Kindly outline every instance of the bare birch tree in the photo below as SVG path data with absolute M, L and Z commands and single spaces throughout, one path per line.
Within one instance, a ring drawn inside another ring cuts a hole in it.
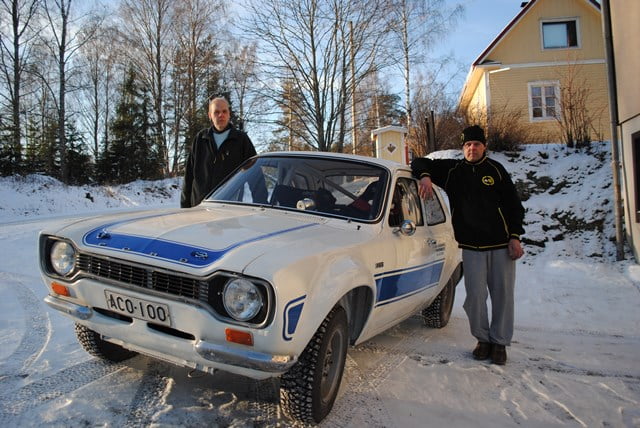
M 82 86 L 77 98 L 80 111 L 80 120 L 91 141 L 91 153 L 96 161 L 101 153 L 100 140 L 107 146 L 109 141 L 109 125 L 111 102 L 115 95 L 113 92 L 118 51 L 113 48 L 114 28 L 101 27 L 97 35 L 86 44 L 81 50 L 82 57 L 81 62 L 82 68 L 81 72 Z
M 224 68 L 226 71 L 222 75 L 224 87 L 228 88 L 236 105 L 237 115 L 239 122 L 237 125 L 243 131 L 252 113 L 252 101 L 255 101 L 254 93 L 254 89 L 257 85 L 258 79 L 257 73 L 256 54 L 257 47 L 255 43 L 251 43 L 246 45 L 241 45 L 237 40 L 231 42 L 229 47 L 225 51 L 224 57 L 225 61 Z
M 172 131 L 172 163 L 171 173 L 176 174 L 187 150 L 185 145 L 189 145 L 196 134 L 203 126 L 202 110 L 206 109 L 207 89 L 206 81 L 212 76 L 207 76 L 210 70 L 210 66 L 216 62 L 215 22 L 220 22 L 221 16 L 225 9 L 221 1 L 197 0 L 185 0 L 176 5 L 172 29 L 175 39 L 175 43 L 172 59 L 173 70 L 172 77 L 172 103 L 174 112 Z
M 251 14 L 246 28 L 261 42 L 263 66 L 266 78 L 262 83 L 263 94 L 275 105 L 282 100 L 281 82 L 286 81 L 292 85 L 294 92 L 301 97 L 290 99 L 288 109 L 296 118 L 296 123 L 304 124 L 304 129 L 296 137 L 302 139 L 309 148 L 321 151 L 339 150 L 343 143 L 344 129 L 344 114 L 349 105 L 350 88 L 381 65 L 374 62 L 386 34 L 382 18 L 383 6 L 382 1 L 346 0 L 321 1 L 317 0 L 302 0 L 298 2 L 279 0 L 268 2 L 253 0 L 249 7 Z M 354 53 L 354 78 L 349 72 L 352 60 L 350 52 L 352 46 Z M 349 21 L 353 23 L 353 47 L 349 42 Z
M 0 73 L 5 91 L 0 91 L 3 106 L 10 106 L 11 113 L 10 136 L 11 145 L 8 151 L 8 168 L 5 172 L 19 172 L 22 161 L 22 125 L 21 121 L 23 78 L 30 56 L 31 48 L 38 32 L 32 30 L 32 25 L 40 4 L 40 0 L 0 0 Z
M 121 37 L 125 47 L 124 51 L 135 68 L 138 76 L 142 77 L 152 96 L 152 107 L 154 114 L 154 136 L 158 151 L 164 163 L 163 174 L 167 176 L 169 166 L 166 125 L 166 83 L 168 76 L 173 42 L 171 28 L 175 3 L 171 0 L 122 0 L 120 4 L 120 13 L 122 21 Z
M 446 33 L 450 26 L 454 24 L 463 12 L 463 7 L 456 3 L 450 8 L 444 0 L 390 0 L 389 15 L 392 32 L 396 37 L 396 43 L 403 58 L 398 63 L 402 66 L 404 84 L 406 117 L 406 125 L 410 126 L 412 119 L 411 92 L 411 75 L 412 65 L 420 63 L 425 54 L 435 41 Z
M 60 177 L 63 182 L 68 183 L 70 178 L 67 160 L 67 145 L 66 128 L 67 116 L 66 97 L 73 88 L 69 85 L 71 79 L 77 71 L 73 66 L 73 60 L 79 49 L 95 35 L 96 22 L 89 16 L 75 17 L 72 13 L 72 0 L 44 0 L 44 9 L 48 31 L 43 33 L 41 39 L 43 44 L 55 60 L 57 68 L 56 78 L 57 82 L 57 87 L 41 73 L 46 84 L 52 92 L 56 107 L 57 115 L 57 133 L 60 161 Z

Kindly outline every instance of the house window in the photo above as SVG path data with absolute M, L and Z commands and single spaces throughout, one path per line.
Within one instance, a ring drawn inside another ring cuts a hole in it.
M 558 100 L 559 92 L 559 82 L 555 81 L 549 81 L 545 82 L 532 82 L 528 84 L 529 90 L 529 106 L 530 120 L 533 121 L 548 120 L 557 119 L 559 112 Z
M 577 19 L 567 19 L 565 20 L 558 20 L 542 22 L 542 41 L 543 49 L 556 49 L 578 47 L 578 26 Z

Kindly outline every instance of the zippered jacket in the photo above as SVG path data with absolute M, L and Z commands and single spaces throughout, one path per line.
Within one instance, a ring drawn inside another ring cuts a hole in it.
M 460 248 L 481 251 L 506 248 L 511 238 L 519 239 L 524 232 L 523 226 L 524 210 L 510 176 L 501 164 L 485 155 L 481 160 L 472 163 L 465 160 L 417 158 L 411 164 L 414 176 L 419 179 L 425 176 L 430 176 L 432 182 L 445 190 L 448 196 L 452 213 L 452 222 L 455 236 Z
M 195 138 L 188 156 L 185 166 L 185 173 L 181 201 L 181 208 L 189 208 L 197 205 L 232 172 L 247 159 L 256 155 L 256 151 L 247 134 L 231 127 L 227 138 L 218 149 L 213 137 L 213 127 L 200 131 Z

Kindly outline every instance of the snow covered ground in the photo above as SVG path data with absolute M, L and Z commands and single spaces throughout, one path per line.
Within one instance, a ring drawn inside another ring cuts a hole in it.
M 345 376 L 335 408 L 321 427 L 510 427 L 584 426 L 640 427 L 640 266 L 631 260 L 615 262 L 615 253 L 609 145 L 595 145 L 590 152 L 574 152 L 557 145 L 533 146 L 514 156 L 494 155 L 512 174 L 527 197 L 525 256 L 519 263 L 516 290 L 516 330 L 507 365 L 501 367 L 473 360 L 469 354 L 476 341 L 470 336 L 462 305 L 465 287 L 459 284 L 451 323 L 442 330 L 426 329 L 417 316 L 349 351 Z M 37 258 L 37 234 L 42 227 L 65 217 L 81 217 L 113 210 L 179 206 L 179 180 L 138 182 L 125 186 L 101 187 L 66 187 L 47 177 L 0 178 L 0 339 L 0 426 L 109 427 L 132 426 L 291 426 L 278 409 L 277 380 L 259 382 L 225 373 L 206 376 L 141 356 L 122 364 L 108 365 L 89 357 L 75 341 L 72 322 L 43 304 L 46 291 L 40 279 Z M 457 152 L 441 152 L 435 156 L 449 156 Z

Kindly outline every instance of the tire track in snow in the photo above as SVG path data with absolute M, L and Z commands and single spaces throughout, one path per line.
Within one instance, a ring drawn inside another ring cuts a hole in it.
M 95 359 L 94 359 L 69 367 L 43 379 L 30 383 L 18 389 L 7 389 L 4 381 L 0 397 L 0 426 L 12 426 L 11 421 L 28 411 L 45 403 L 63 396 L 114 372 L 122 368 L 123 364 L 108 363 Z
M 22 281 L 3 272 L 0 276 L 0 280 L 10 282 L 16 286 L 11 289 L 16 293 L 18 301 L 24 312 L 25 325 L 24 334 L 18 346 L 5 360 L 0 366 L 0 379 L 3 385 L 3 390 L 7 389 L 9 384 L 15 384 L 24 378 L 28 376 L 27 369 L 36 359 L 44 349 L 51 333 L 51 326 L 49 316 L 39 299 Z
M 133 428 L 137 427 L 148 426 L 152 424 L 157 413 L 165 407 L 165 398 L 168 391 L 173 380 L 169 375 L 169 367 L 161 361 L 149 358 L 147 368 L 141 380 L 134 396 L 130 404 L 129 409 L 124 426 Z
M 631 340 L 640 342 L 640 336 L 616 333 L 605 332 L 601 332 L 583 329 L 574 329 L 568 330 L 540 327 L 522 326 L 516 325 L 514 329 L 516 332 L 537 333 L 560 334 L 575 336 L 581 336 L 605 338 Z
M 595 360 L 588 358 L 583 360 L 572 352 L 565 353 L 562 346 L 566 336 L 581 342 L 585 355 L 594 355 L 593 350 L 604 343 L 608 346 L 622 348 L 612 352 L 612 355 L 622 355 L 627 347 L 636 348 L 640 342 L 637 338 L 608 333 L 579 330 L 566 331 L 538 329 L 526 329 L 527 332 L 534 333 L 532 337 L 519 337 L 519 339 L 530 339 L 531 343 L 513 342 L 510 360 L 505 367 L 473 360 L 469 351 L 462 355 L 458 349 L 443 343 L 432 344 L 428 351 L 418 352 L 411 357 L 426 367 L 433 367 L 453 362 L 464 370 L 472 367 L 485 368 L 489 377 L 485 380 L 496 382 L 487 391 L 496 402 L 502 402 L 504 411 L 516 425 L 526 425 L 531 422 L 531 416 L 522 412 L 522 402 L 536 403 L 545 414 L 549 423 L 576 426 L 588 426 L 594 423 L 581 414 L 580 405 L 567 395 L 566 381 L 583 383 L 583 379 L 596 378 L 597 382 L 590 380 L 584 381 L 584 385 L 596 385 L 606 390 L 611 399 L 617 401 L 626 415 L 631 411 L 626 406 L 636 407 L 637 403 L 626 398 L 613 389 L 607 389 L 610 384 L 624 385 L 630 390 L 634 390 L 634 386 L 640 386 L 640 370 L 627 361 L 623 364 L 618 361 L 608 360 L 607 354 L 601 353 L 599 359 Z

